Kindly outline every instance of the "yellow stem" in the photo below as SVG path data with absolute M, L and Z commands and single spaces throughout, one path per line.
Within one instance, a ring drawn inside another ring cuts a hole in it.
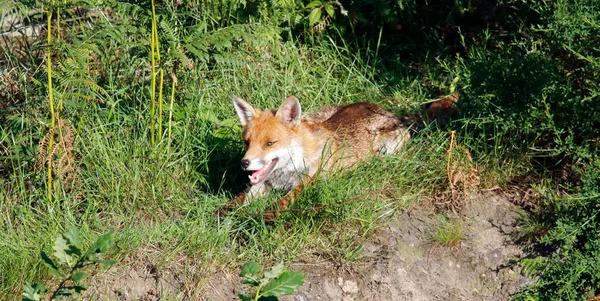
M 48 85 L 49 103 L 49 107 L 51 115 L 51 128 L 54 128 L 56 123 L 55 116 L 53 98 L 52 76 L 51 55 L 51 44 L 52 40 L 51 29 L 51 24 L 52 12 L 50 8 L 47 12 L 47 77 Z M 52 199 L 52 158 L 51 158 L 53 146 L 54 135 L 49 136 L 49 141 L 47 151 L 48 158 L 47 166 L 48 164 L 47 185 L 47 196 L 49 203 Z
M 60 29 L 61 31 L 60 24 L 60 8 L 57 8 L 57 40 L 60 40 L 61 36 Z
M 160 46 L 158 38 L 157 27 L 157 23 L 155 7 L 155 0 L 151 0 L 152 14 L 152 19 L 151 42 L 151 70 L 152 74 L 151 99 L 152 103 L 151 110 L 151 140 L 152 146 L 155 146 L 155 136 L 156 94 L 156 78 L 157 74 L 156 69 L 156 65 L 160 65 Z M 159 90 L 159 115 L 162 116 L 162 69 L 160 69 L 161 75 L 161 80 Z M 159 120 L 159 140 L 162 135 L 160 132 L 162 125 L 162 120 Z
M 155 37 L 154 33 L 155 29 L 155 23 L 154 8 L 155 4 L 154 0 L 152 0 L 151 4 L 153 13 L 152 20 L 151 46 L 151 105 L 151 121 L 150 119 L 151 127 L 151 143 L 153 147 L 155 145 L 154 130 L 155 103 L 155 94 L 156 82 L 155 63 L 156 65 L 155 56 Z
M 161 68 L 159 68 L 160 80 L 159 86 L 158 105 L 158 115 L 159 113 L 158 120 L 158 141 L 162 140 L 162 127 L 163 107 L 163 90 L 164 74 L 164 70 Z
M 154 35 L 154 40 L 156 44 L 156 50 L 157 60 L 160 64 L 160 45 L 158 37 L 157 28 L 157 22 L 155 8 L 155 0 L 152 0 L 152 14 L 153 30 L 152 34 Z

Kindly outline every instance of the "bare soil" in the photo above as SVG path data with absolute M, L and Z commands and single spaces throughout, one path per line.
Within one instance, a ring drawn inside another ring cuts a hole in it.
M 303 258 L 289 266 L 288 270 L 301 271 L 305 276 L 305 283 L 295 295 L 279 298 L 285 300 L 309 301 L 313 300 L 506 300 L 522 286 L 532 281 L 521 275 L 521 269 L 514 261 L 523 255 L 522 247 L 515 243 L 513 238 L 517 229 L 515 225 L 519 217 L 518 208 L 504 197 L 491 193 L 483 193 L 473 198 L 460 215 L 465 232 L 465 237 L 460 244 L 450 247 L 441 245 L 431 237 L 440 221 L 429 209 L 412 209 L 400 214 L 386 227 L 379 230 L 362 248 L 363 258 L 351 268 L 341 267 L 332 262 L 315 258 Z M 197 288 L 185 281 L 192 271 L 181 271 L 176 268 L 158 273 L 151 264 L 142 266 L 121 266 L 99 276 L 91 286 L 87 296 L 95 299 L 122 300 L 238 300 L 234 293 L 243 289 L 236 271 L 230 273 L 213 271 L 203 277 L 207 282 L 196 282 Z

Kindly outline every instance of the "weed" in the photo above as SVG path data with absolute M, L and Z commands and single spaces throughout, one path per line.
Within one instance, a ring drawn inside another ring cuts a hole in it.
M 290 271 L 286 271 L 282 263 L 277 264 L 267 271 L 265 271 L 257 264 L 253 262 L 248 262 L 241 268 L 240 275 L 243 284 L 246 284 L 255 290 L 250 294 L 244 291 L 237 293 L 241 300 L 246 301 L 252 300 L 256 301 L 263 300 L 278 300 L 278 297 L 284 295 L 290 295 L 296 291 L 304 282 L 304 277 L 302 273 Z
M 442 246 L 451 247 L 458 247 L 465 238 L 464 227 L 461 222 L 457 219 L 452 219 L 445 217 L 441 217 L 438 224 L 432 234 L 432 238 L 434 242 Z
M 438 202 L 436 205 L 449 208 L 455 213 L 459 212 L 462 209 L 469 198 L 469 195 L 473 193 L 474 189 L 479 183 L 480 179 L 479 178 L 477 169 L 474 166 L 472 158 L 468 149 L 463 146 L 456 143 L 455 131 L 451 131 L 447 154 L 446 167 L 448 183 L 450 190 L 450 194 L 444 202 L 440 203 Z
M 162 131 L 162 104 L 164 71 L 161 65 L 160 48 L 160 44 L 157 26 L 157 18 L 155 1 L 151 0 L 152 18 L 151 22 L 152 26 L 150 44 L 151 48 L 150 52 L 151 60 L 151 101 L 150 124 L 151 140 L 152 146 L 155 146 L 156 141 L 155 136 L 155 116 L 156 106 L 158 102 L 158 140 L 161 141 Z M 158 98 L 156 94 L 157 92 L 157 76 L 159 76 L 158 93 Z M 157 64 L 159 68 L 157 72 L 156 68 Z
M 52 189 L 53 183 L 52 176 L 52 156 L 51 152 L 55 149 L 53 148 L 54 140 L 54 132 L 56 120 L 56 113 L 54 107 L 53 87 L 52 72 L 52 54 L 51 50 L 52 40 L 52 23 L 51 21 L 54 8 L 50 5 L 46 12 L 47 24 L 47 48 L 46 52 L 47 56 L 46 58 L 47 72 L 48 98 L 49 109 L 51 118 L 49 139 L 47 141 L 48 147 L 44 149 L 48 152 L 47 161 L 47 198 L 50 203 L 52 196 Z
M 50 290 L 49 300 L 61 299 L 82 292 L 86 289 L 82 282 L 85 277 L 83 270 L 86 267 L 99 264 L 102 268 L 106 269 L 117 263 L 115 260 L 99 260 L 98 255 L 106 252 L 113 242 L 114 232 L 109 232 L 101 236 L 84 252 L 81 246 L 81 241 L 78 231 L 73 228 L 65 234 L 60 235 L 56 238 L 53 249 L 54 251 L 53 255 L 58 259 L 57 263 L 48 256 L 45 252 L 41 251 L 41 257 L 42 261 L 53 277 L 57 278 L 60 282 L 54 290 Z M 23 301 L 38 301 L 42 299 L 42 294 L 49 290 L 47 287 L 41 284 L 35 284 L 27 283 L 24 288 Z

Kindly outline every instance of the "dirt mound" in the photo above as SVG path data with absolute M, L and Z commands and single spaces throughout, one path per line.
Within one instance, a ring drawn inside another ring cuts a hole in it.
M 515 244 L 511 238 L 518 217 L 517 208 L 504 198 L 491 194 L 482 194 L 473 199 L 461 215 L 461 226 L 466 234 L 459 245 L 451 247 L 441 246 L 431 237 L 439 222 L 435 215 L 423 209 L 415 209 L 402 213 L 386 227 L 377 231 L 373 238 L 362 247 L 363 257 L 353 269 L 337 268 L 333 263 L 313 258 L 302 258 L 287 269 L 304 272 L 305 283 L 294 296 L 281 297 L 281 300 L 443 300 L 505 300 L 530 280 L 521 275 L 519 266 L 511 262 L 522 255 L 521 247 Z M 234 292 L 242 289 L 238 275 L 220 272 L 207 276 L 207 282 L 194 288 L 184 281 L 187 277 L 180 275 L 174 270 L 159 274 L 146 266 L 138 268 L 128 266 L 115 271 L 106 276 L 110 283 L 98 281 L 92 285 L 95 296 L 112 300 L 158 300 L 162 297 L 178 300 L 237 300 Z
M 402 214 L 386 228 L 380 230 L 372 241 L 364 245 L 363 250 L 365 254 L 364 263 L 358 272 L 322 273 L 332 267 L 297 265 L 289 268 L 304 271 L 306 278 L 306 282 L 297 295 L 285 300 L 505 300 L 522 285 L 528 283 L 529 279 L 522 277 L 518 266 L 512 264 L 511 260 L 522 255 L 521 248 L 513 243 L 510 234 L 515 230 L 514 225 L 518 216 L 515 206 L 504 199 L 493 195 L 479 195 L 462 214 L 466 235 L 460 246 L 452 247 L 439 246 L 431 237 L 438 220 L 425 211 L 412 211 Z

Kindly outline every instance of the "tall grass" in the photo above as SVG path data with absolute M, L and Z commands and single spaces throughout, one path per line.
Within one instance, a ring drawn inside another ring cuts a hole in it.
M 158 34 L 156 8 L 155 0 L 151 0 L 152 17 L 151 18 L 151 35 L 150 44 L 151 48 L 150 52 L 151 60 L 151 107 L 150 120 L 151 142 L 154 147 L 156 143 L 155 136 L 155 122 L 156 118 L 155 116 L 156 104 L 158 101 L 158 139 L 160 142 L 162 135 L 162 94 L 164 75 L 163 69 L 161 65 L 160 48 L 160 43 Z M 156 87 L 157 75 L 159 79 L 158 90 L 158 99 L 156 93 L 157 85 Z M 159 67 L 157 72 L 156 68 L 157 64 Z
M 54 105 L 52 73 L 52 54 L 51 50 L 52 40 L 52 13 L 53 15 L 52 7 L 48 7 L 46 12 L 47 20 L 47 48 L 46 52 L 47 56 L 46 60 L 47 68 L 48 101 L 51 120 L 50 126 L 52 132 L 55 128 L 56 124 L 56 119 Z M 50 203 L 52 199 L 52 188 L 53 184 L 52 175 L 52 152 L 54 141 L 54 135 L 50 135 L 49 138 L 47 152 L 47 199 Z

